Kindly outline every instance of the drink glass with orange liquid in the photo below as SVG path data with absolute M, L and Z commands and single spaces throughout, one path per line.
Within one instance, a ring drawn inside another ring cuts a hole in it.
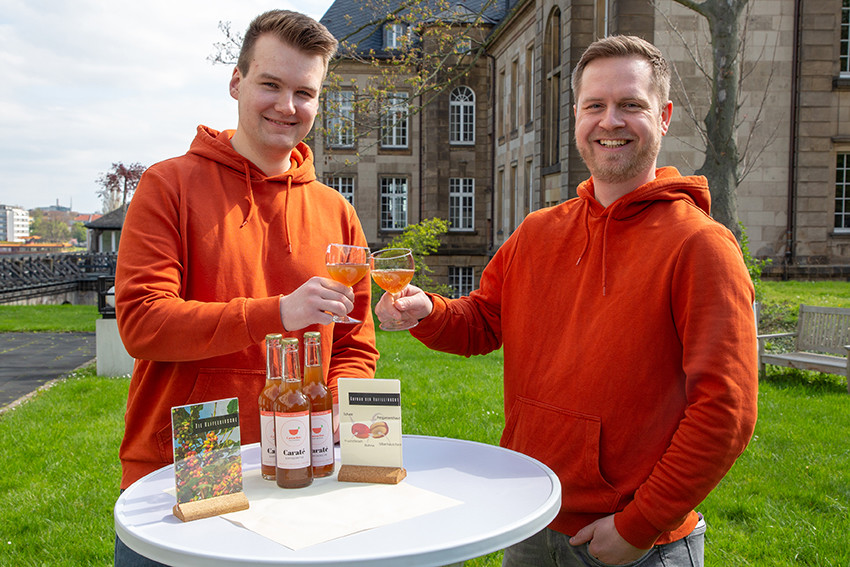
M 349 287 L 353 286 L 369 273 L 369 258 L 370 252 L 368 247 L 333 243 L 328 245 L 326 253 L 326 266 L 329 274 L 332 279 Z M 334 315 L 332 320 L 337 323 L 350 323 L 355 324 L 363 322 L 345 315 L 341 317 Z
M 413 279 L 415 264 L 411 249 L 404 248 L 386 248 L 373 253 L 370 255 L 371 275 L 376 284 L 390 294 L 393 302 L 397 300 L 403 290 Z M 385 322 L 380 325 L 381 330 L 396 331 L 409 329 L 416 326 L 418 322 L 408 323 L 400 322 Z

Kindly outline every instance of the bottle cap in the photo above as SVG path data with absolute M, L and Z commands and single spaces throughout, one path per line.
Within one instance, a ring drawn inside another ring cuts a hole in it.
M 309 331 L 304 333 L 304 337 L 306 341 L 306 339 L 311 339 L 313 338 L 318 339 L 321 337 L 321 333 L 316 331 Z
M 282 339 L 282 336 L 280 333 L 271 333 L 266 335 L 265 339 L 268 340 Z
M 298 339 L 294 337 L 287 337 L 282 339 L 283 346 L 284 345 L 293 345 L 297 346 L 298 344 Z

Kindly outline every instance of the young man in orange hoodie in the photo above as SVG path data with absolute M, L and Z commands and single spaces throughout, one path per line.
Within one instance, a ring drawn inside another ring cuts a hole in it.
M 710 199 L 705 177 L 683 177 L 673 167 L 656 168 L 656 160 L 672 114 L 668 63 L 657 48 L 636 37 L 613 36 L 594 43 L 585 52 L 574 73 L 576 144 L 593 177 L 579 185 L 577 198 L 531 214 L 501 247 L 482 274 L 479 288 L 467 297 L 451 300 L 410 287 L 395 304 L 384 295 L 375 310 L 381 320 L 421 320 L 411 333 L 431 348 L 467 356 L 486 353 L 504 345 L 504 387 L 506 424 L 500 444 L 541 460 L 558 474 L 562 487 L 562 510 L 547 529 L 505 550 L 504 565 L 538 567 L 607 564 L 653 566 L 703 566 L 704 521 L 694 509 L 718 483 L 744 449 L 753 433 L 757 409 L 757 356 L 752 304 L 755 294 L 738 245 L 731 232 L 708 216 Z
M 122 490 L 140 477 L 172 462 L 170 407 L 230 397 L 239 397 L 241 443 L 259 442 L 258 396 L 265 382 L 264 338 L 269 332 L 299 337 L 309 330 L 321 331 L 325 374 L 335 399 L 338 376 L 372 378 L 378 358 L 370 309 L 370 284 L 367 279 L 349 288 L 326 277 L 325 250 L 331 242 L 368 246 L 355 210 L 338 192 L 316 181 L 312 151 L 302 141 L 313 125 L 328 63 L 338 44 L 325 27 L 303 14 L 279 10 L 259 15 L 249 26 L 230 84 L 230 95 L 239 102 L 237 130 L 219 132 L 201 125 L 187 154 L 155 164 L 144 173 L 125 218 L 116 275 L 116 314 L 122 341 L 136 361 L 130 386 L 120 458 L 122 463 Z M 116 540 L 116 564 L 146 561 Z M 350 313 L 364 323 L 353 325 L 331 324 L 331 316 Z

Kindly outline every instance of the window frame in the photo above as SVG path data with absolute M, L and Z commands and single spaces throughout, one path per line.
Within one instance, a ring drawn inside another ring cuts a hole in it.
M 839 76 L 847 78 L 850 77 L 850 0 L 843 0 L 842 5 L 840 19 L 839 61 Z
M 409 182 L 406 176 L 381 176 L 379 181 L 380 195 L 379 227 L 381 231 L 402 231 L 408 224 L 408 196 Z M 404 219 L 399 223 L 395 217 L 399 211 Z
M 510 100 L 509 104 L 510 106 L 509 111 L 510 131 L 512 134 L 518 131 L 520 123 L 520 111 L 519 107 L 521 100 L 518 93 L 520 81 L 519 72 L 519 56 L 517 55 L 511 62 L 511 77 L 510 81 L 511 85 Z
M 833 202 L 834 207 L 833 220 L 833 229 L 836 234 L 850 234 L 850 151 L 840 151 L 836 153 L 835 180 L 835 196 Z
M 355 116 L 355 94 L 353 90 L 330 91 L 326 92 L 325 117 L 325 146 L 329 148 L 353 148 L 355 144 L 354 128 Z
M 338 192 L 353 206 L 354 204 L 355 180 L 353 175 L 333 175 L 326 178 L 326 184 L 330 187 Z M 347 187 L 342 187 L 344 183 Z
M 460 85 L 451 91 L 449 98 L 449 141 L 451 145 L 475 145 L 476 112 L 476 97 L 473 89 L 465 85 Z
M 476 289 L 475 284 L 475 269 L 471 266 L 448 266 L 448 279 L 449 285 L 452 289 L 452 294 L 453 298 L 467 296 Z
M 384 24 L 383 35 L 383 40 L 384 50 L 402 49 L 404 43 L 399 40 L 407 35 L 407 25 L 400 22 L 388 22 Z
M 453 177 L 449 179 L 449 232 L 471 232 L 475 230 L 475 179 L 470 177 Z
M 401 91 L 388 94 L 382 106 L 380 122 L 380 148 L 385 149 L 407 149 L 409 145 L 409 93 Z
M 534 43 L 527 45 L 526 51 L 525 72 L 525 88 L 524 97 L 526 125 L 533 126 L 534 114 L 533 112 L 534 108 L 533 104 L 534 90 Z
M 561 39 L 561 10 L 554 6 L 547 20 L 544 39 L 544 64 L 543 75 L 545 79 L 543 112 L 546 122 L 543 132 L 542 165 L 546 168 L 551 168 L 560 165 L 561 141 L 560 137 L 561 103 L 561 51 L 563 47 Z

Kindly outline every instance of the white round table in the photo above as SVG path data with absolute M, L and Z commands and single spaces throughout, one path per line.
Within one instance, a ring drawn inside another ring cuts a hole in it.
M 174 486 L 173 466 L 167 466 L 144 477 L 124 491 L 114 506 L 115 531 L 125 544 L 142 555 L 170 565 L 203 566 L 327 566 L 394 567 L 400 565 L 439 566 L 457 563 L 496 551 L 523 540 L 546 527 L 560 510 L 561 492 L 558 478 L 549 468 L 531 457 L 492 445 L 455 439 L 404 435 L 403 440 L 403 458 L 408 477 L 402 482 L 461 501 L 461 505 L 318 544 L 295 551 L 219 517 L 209 518 L 183 523 L 171 514 L 176 497 L 164 491 Z M 259 467 L 259 445 L 253 444 L 242 447 L 243 470 Z

